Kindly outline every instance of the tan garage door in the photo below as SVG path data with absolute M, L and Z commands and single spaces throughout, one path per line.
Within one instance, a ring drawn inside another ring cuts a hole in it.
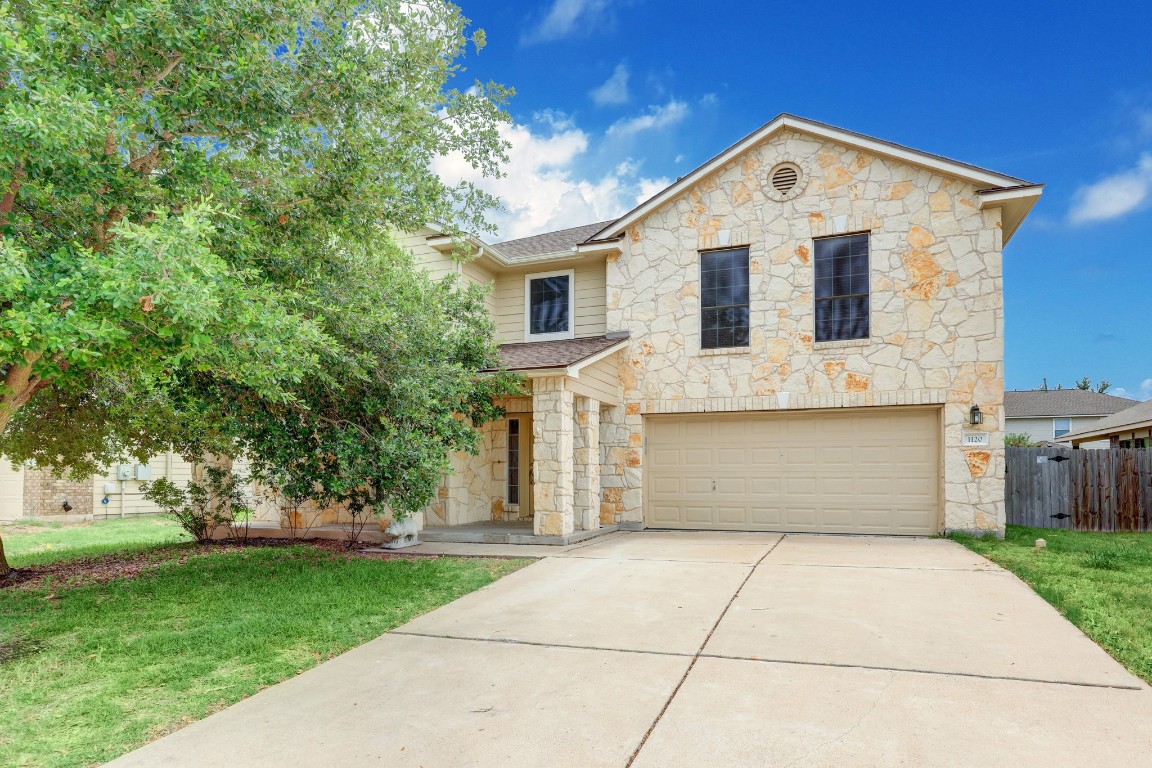
M 667 528 L 930 535 L 939 532 L 939 411 L 932 409 L 864 408 L 767 414 L 652 416 L 645 418 L 646 525 Z

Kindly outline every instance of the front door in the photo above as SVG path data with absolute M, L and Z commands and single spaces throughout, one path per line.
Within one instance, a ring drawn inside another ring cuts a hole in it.
M 511 513 L 505 518 L 526 520 L 532 518 L 532 426 L 531 413 L 511 414 L 507 419 L 508 433 L 506 467 L 505 511 Z

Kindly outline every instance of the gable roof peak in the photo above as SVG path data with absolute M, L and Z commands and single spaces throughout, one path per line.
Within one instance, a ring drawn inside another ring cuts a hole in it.
M 982 187 L 980 192 L 986 204 L 1005 206 L 1003 238 L 1006 244 L 1040 195 L 1043 185 L 1030 183 L 1024 180 L 958 161 L 787 113 L 782 113 L 768 122 L 622 216 L 591 235 L 586 242 L 596 240 L 622 231 L 701 180 L 779 132 L 789 129 L 896 159 L 946 175 L 966 180 Z

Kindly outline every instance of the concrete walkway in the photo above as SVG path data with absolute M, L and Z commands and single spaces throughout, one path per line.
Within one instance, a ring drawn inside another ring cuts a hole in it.
M 883 766 L 1131 766 L 1152 764 L 1152 693 L 1015 577 L 952 542 L 945 540 L 647 532 L 622 534 L 556 554 L 299 676 L 119 759 L 113 766 L 413 766 L 540 767 Z

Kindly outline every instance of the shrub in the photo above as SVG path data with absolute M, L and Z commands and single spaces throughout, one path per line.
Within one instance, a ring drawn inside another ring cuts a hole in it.
M 1032 441 L 1029 435 L 1022 433 L 1009 433 L 1005 435 L 1005 447 L 1037 447 L 1037 444 Z
M 184 490 L 167 478 L 141 484 L 144 498 L 156 504 L 199 542 L 209 541 L 215 528 L 222 525 L 228 526 L 233 538 L 246 537 L 252 510 L 243 488 L 247 478 L 220 467 L 209 466 L 204 468 L 202 481 L 190 480 Z

